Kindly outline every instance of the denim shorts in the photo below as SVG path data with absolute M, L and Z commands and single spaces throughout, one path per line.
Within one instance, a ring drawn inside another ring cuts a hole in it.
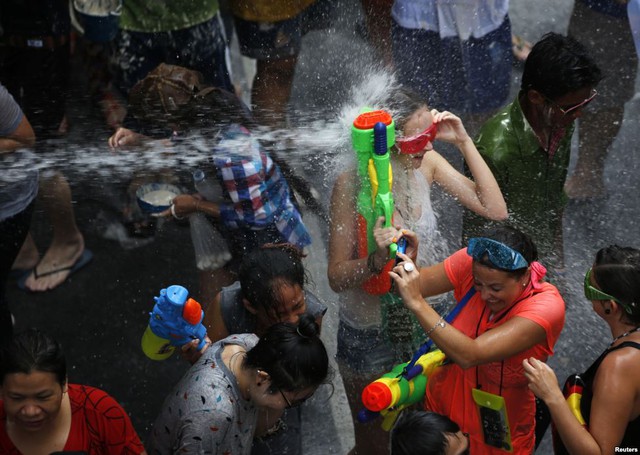
M 511 27 L 508 15 L 499 28 L 480 38 L 471 37 L 465 42 L 456 37 L 441 38 L 438 32 L 400 27 L 394 20 L 392 31 L 393 56 L 400 82 L 427 99 L 430 107 L 440 110 L 447 110 L 457 113 L 470 113 L 479 114 L 492 111 L 504 105 L 508 99 L 511 80 L 512 56 Z
M 233 17 L 242 55 L 259 60 L 282 59 L 298 55 L 300 51 L 302 38 L 309 31 L 328 28 L 331 24 L 333 9 L 332 0 L 318 0 L 291 19 L 275 22 L 261 22 L 247 21 L 238 17 Z
M 394 365 L 409 360 L 412 352 L 403 352 L 385 339 L 380 328 L 360 329 L 355 328 L 341 320 L 339 323 L 337 343 L 337 350 L 336 359 L 350 368 L 355 373 L 365 376 L 390 370 Z
M 228 91 L 233 91 L 226 60 L 226 42 L 221 22 L 217 14 L 209 20 L 197 25 L 183 29 L 172 31 L 151 33 L 120 30 L 117 40 L 117 56 L 119 75 L 119 87 L 124 93 L 128 93 L 133 86 L 161 63 L 183 66 L 201 72 L 207 84 L 224 89 Z

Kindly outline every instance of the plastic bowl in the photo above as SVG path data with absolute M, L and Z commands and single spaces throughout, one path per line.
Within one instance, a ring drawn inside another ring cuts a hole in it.
M 181 190 L 175 185 L 164 183 L 151 183 L 147 184 L 144 184 L 139 187 L 136 193 L 138 205 L 143 212 L 148 213 L 158 213 L 168 209 L 171 205 L 171 201 L 178 195 L 181 194 Z

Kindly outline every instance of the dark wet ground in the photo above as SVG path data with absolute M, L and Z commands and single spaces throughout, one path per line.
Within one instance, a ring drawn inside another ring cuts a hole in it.
M 103 388 L 119 400 L 131 415 L 135 426 L 143 438 L 151 425 L 165 396 L 188 366 L 176 356 L 163 362 L 147 360 L 140 350 L 140 339 L 148 321 L 148 314 L 160 289 L 173 284 L 182 284 L 197 295 L 198 282 L 188 226 L 168 222 L 161 226 L 152 243 L 133 249 L 125 249 L 117 242 L 98 235 L 98 214 L 104 210 L 105 186 L 118 185 L 117 178 L 92 180 L 86 176 L 78 177 L 71 171 L 77 218 L 87 246 L 95 255 L 93 262 L 57 289 L 43 294 L 27 294 L 10 285 L 8 294 L 18 330 L 28 326 L 46 327 L 67 349 L 70 382 L 84 383 Z M 603 322 L 599 321 L 582 295 L 582 277 L 597 249 L 611 243 L 640 246 L 640 196 L 638 191 L 640 159 L 638 154 L 640 98 L 627 103 L 623 126 L 609 153 L 606 165 L 607 196 L 599 200 L 569 203 L 565 215 L 565 232 L 567 324 L 550 362 L 561 379 L 588 366 L 611 338 Z M 353 55 L 369 53 L 368 49 L 351 31 L 360 14 L 357 1 L 341 0 L 342 14 L 335 33 L 312 33 L 306 39 L 293 94 L 292 107 L 300 111 L 311 112 L 321 106 L 326 111 L 347 94 L 354 68 Z M 352 432 L 339 376 L 335 376 L 334 396 L 328 401 L 326 390 L 305 408 L 305 454 L 346 453 L 352 442 Z M 572 2 L 568 0 L 549 1 L 538 11 L 531 11 L 530 2 L 512 0 L 512 19 L 515 29 L 534 42 L 546 30 L 565 31 Z M 317 239 L 307 263 L 318 293 L 330 307 L 322 334 L 330 351 L 335 353 L 335 332 L 337 328 L 336 296 L 327 287 L 325 277 L 326 258 L 317 218 L 306 214 Z M 108 132 L 82 96 L 82 79 L 78 78 L 70 111 L 73 130 L 64 147 L 92 144 L 106 147 Z M 454 203 L 434 190 L 441 212 L 440 225 L 449 227 L 449 237 L 458 236 L 460 211 Z M 45 247 L 51 234 L 42 207 L 38 206 L 33 225 L 38 245 Z M 550 447 L 546 441 L 539 453 L 549 453 Z M 313 170 L 306 169 L 314 180 Z

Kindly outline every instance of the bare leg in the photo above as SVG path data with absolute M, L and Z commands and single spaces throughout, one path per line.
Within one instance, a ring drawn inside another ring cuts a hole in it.
M 28 270 L 34 267 L 38 264 L 40 257 L 37 247 L 31 234 L 29 232 L 12 266 L 12 270 Z
M 604 165 L 608 150 L 615 138 L 620 128 L 624 112 L 624 105 L 594 112 L 585 111 L 579 119 L 579 131 L 580 135 L 579 146 L 579 153 L 575 169 L 570 179 L 566 182 L 565 190 L 570 198 L 585 199 L 599 196 L 604 193 L 604 184 L 603 179 Z
M 40 190 L 47 213 L 53 227 L 53 236 L 51 244 L 36 268 L 39 275 L 46 275 L 36 279 L 34 272 L 26 279 L 25 286 L 32 291 L 44 291 L 52 289 L 64 282 L 70 274 L 70 270 L 61 270 L 57 273 L 47 274 L 53 271 L 70 267 L 79 259 L 84 250 L 84 239 L 77 227 L 71 200 L 71 190 L 66 178 L 61 174 L 57 173 L 50 177 L 41 179 Z
M 253 106 L 256 119 L 260 124 L 281 128 L 286 127 L 286 114 L 292 87 L 293 80 L 297 61 L 297 55 L 289 58 L 274 60 L 258 60 L 257 65 L 257 69 L 252 89 L 252 96 L 251 101 Z
M 354 423 L 355 446 L 349 453 L 349 455 L 370 455 L 387 454 L 389 445 L 389 433 L 385 431 L 381 428 L 381 420 L 377 420 L 367 423 L 359 423 L 356 418 L 357 414 L 363 407 L 360 397 L 363 389 L 368 384 L 380 376 L 363 377 L 344 365 L 343 362 L 339 362 L 339 369 L 342 376 L 349 405 Z
M 286 115 L 297 61 L 297 57 L 275 60 L 257 60 L 257 70 L 252 89 L 252 103 L 254 107 L 254 115 L 258 123 L 276 128 L 285 128 L 287 121 Z M 271 150 L 272 156 L 282 171 L 290 186 L 299 193 L 307 206 L 320 216 L 326 219 L 326 215 L 318 202 L 309 185 L 287 162 L 285 156 L 276 154 L 276 150 Z
M 365 16 L 368 37 L 372 46 L 376 49 L 382 59 L 385 66 L 389 67 L 393 67 L 393 60 L 391 38 L 392 20 L 391 16 L 392 0 L 361 0 L 362 6 Z

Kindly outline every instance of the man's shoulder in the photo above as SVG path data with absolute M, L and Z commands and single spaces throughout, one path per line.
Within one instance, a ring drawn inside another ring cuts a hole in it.
M 483 157 L 494 160 L 502 160 L 519 151 L 521 147 L 522 137 L 526 134 L 522 112 L 518 102 L 514 100 L 491 118 L 483 125 L 475 141 L 477 147 Z

